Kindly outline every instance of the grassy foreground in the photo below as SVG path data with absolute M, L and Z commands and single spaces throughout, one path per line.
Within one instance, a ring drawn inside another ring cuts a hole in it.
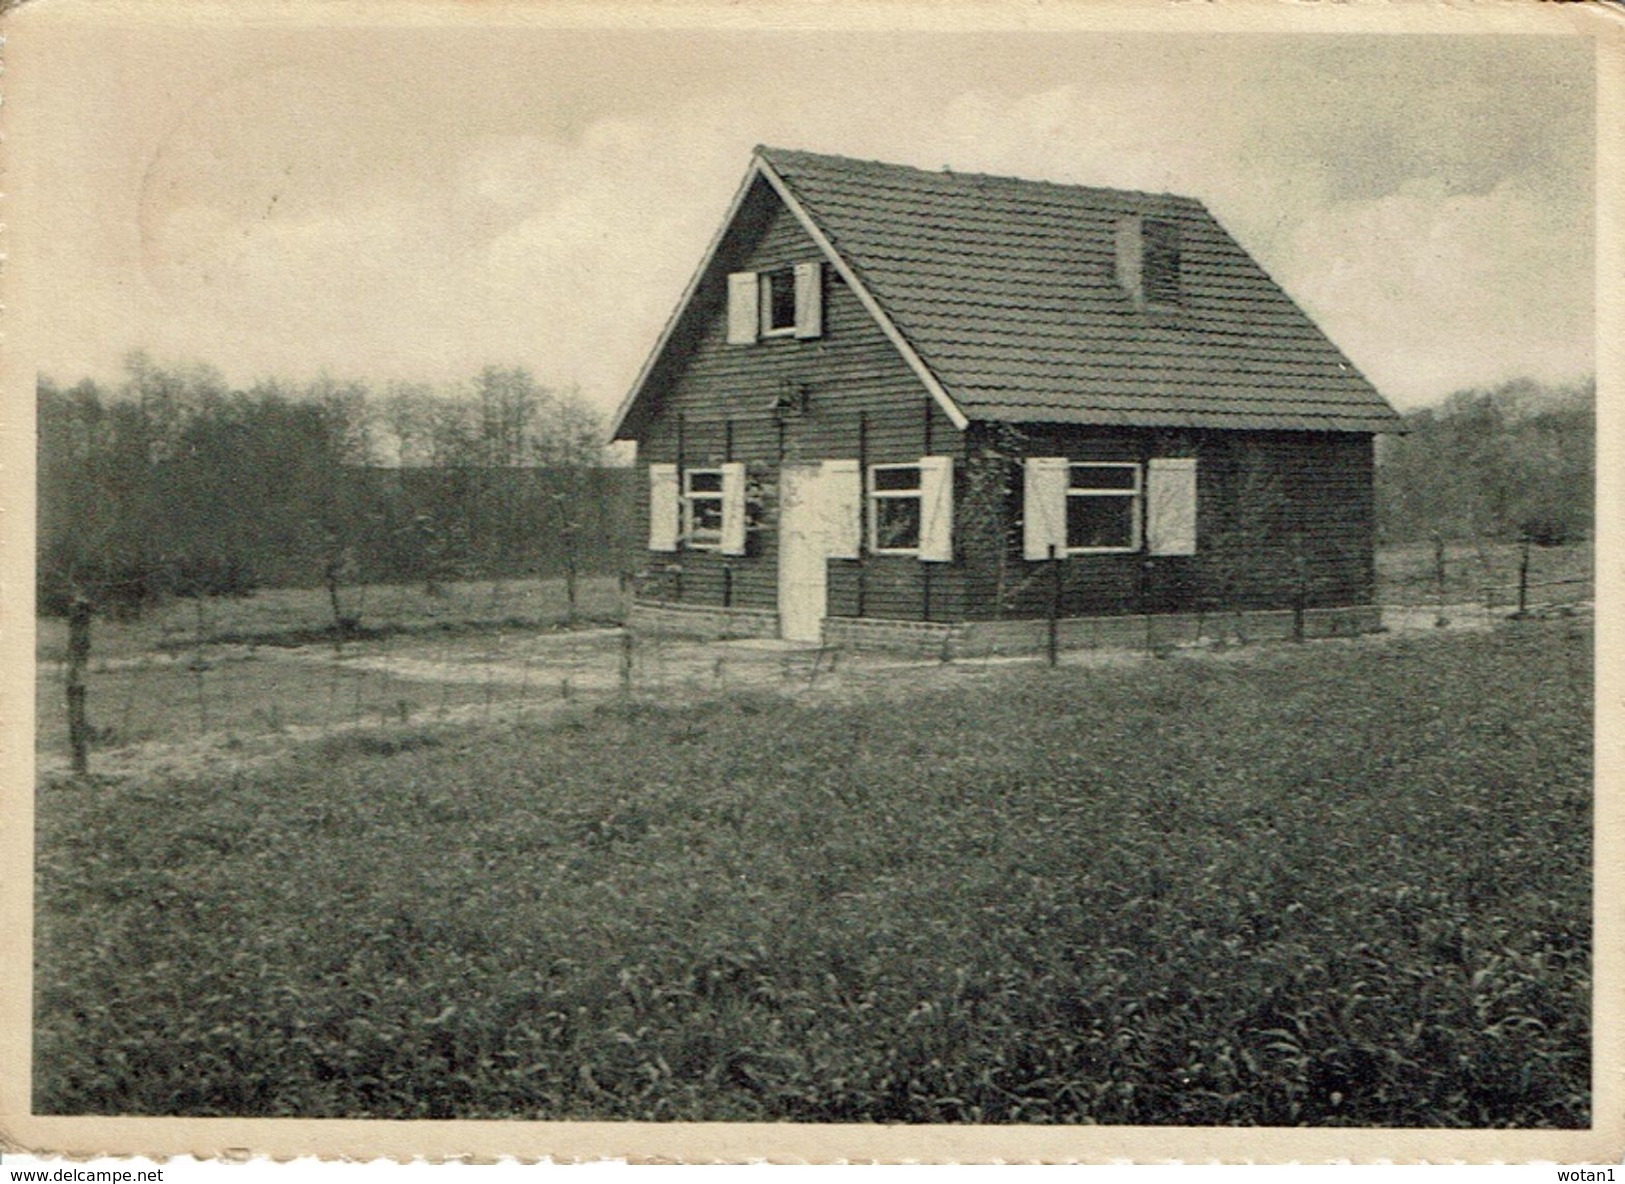
M 1580 1127 L 1589 1123 L 1590 634 L 1564 623 L 1515 625 L 1493 633 L 1291 647 L 1105 669 L 1010 667 L 934 674 L 926 687 L 860 703 L 732 696 L 688 706 L 607 705 L 518 728 L 351 734 L 292 753 L 282 765 L 189 781 L 53 782 L 40 789 L 34 1107 L 38 1113 Z

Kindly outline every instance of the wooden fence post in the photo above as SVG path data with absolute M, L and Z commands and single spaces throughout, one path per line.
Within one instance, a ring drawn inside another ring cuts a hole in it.
M 1442 535 L 1436 533 L 1433 537 L 1437 610 L 1435 622 L 1435 627 L 1446 627 L 1449 622 L 1445 613 L 1447 569 L 1446 548 Z
M 69 609 L 69 631 L 66 688 L 69 733 L 73 773 L 81 776 L 88 773 L 89 728 L 87 714 L 87 689 L 85 678 L 91 646 L 91 606 L 87 600 L 76 596 Z
M 1154 560 L 1146 555 L 1139 565 L 1136 587 L 1136 607 L 1142 619 L 1144 651 L 1148 654 L 1156 654 L 1156 643 L 1154 619 L 1155 614 L 1150 611 L 1150 590 L 1154 569 Z
M 1308 566 L 1301 536 L 1294 534 L 1293 539 L 1294 594 L 1293 599 L 1293 641 L 1299 643 L 1305 641 L 1305 621 L 1308 586 Z
M 208 732 L 209 720 L 205 683 L 206 660 L 204 655 L 205 633 L 204 607 L 202 593 L 198 592 L 194 600 L 195 620 L 195 650 L 192 665 L 199 718 L 199 734 Z
M 575 626 L 578 616 L 578 583 L 579 543 L 577 535 L 578 525 L 568 504 L 568 499 L 556 494 L 555 499 L 560 517 L 560 536 L 564 552 L 566 588 L 566 624 L 571 627 Z
M 1531 539 L 1527 533 L 1522 537 L 1519 570 L 1517 618 L 1522 619 L 1527 615 L 1527 596 L 1531 549 Z
M 1048 623 L 1047 646 L 1047 658 L 1049 666 L 1054 667 L 1058 664 L 1058 621 L 1061 611 L 1063 595 L 1063 586 L 1061 565 L 1056 546 L 1052 543 L 1049 547 L 1049 562 L 1052 578 L 1052 593 Z
M 622 616 L 622 625 L 619 679 L 621 692 L 625 694 L 630 692 L 633 672 L 633 651 L 634 641 L 631 618 L 632 614 L 632 580 L 629 574 L 623 572 L 620 578 L 620 593 Z

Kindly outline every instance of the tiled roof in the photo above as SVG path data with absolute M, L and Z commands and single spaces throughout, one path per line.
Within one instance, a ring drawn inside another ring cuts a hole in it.
M 763 147 L 757 153 L 785 185 L 969 420 L 1270 429 L 1383 431 L 1397 428 L 1399 417 L 1371 385 L 1196 199 L 920 169 Z M 1139 308 L 1118 284 L 1115 261 L 1117 220 L 1126 213 L 1171 220 L 1179 226 L 1182 297 L 1177 308 Z

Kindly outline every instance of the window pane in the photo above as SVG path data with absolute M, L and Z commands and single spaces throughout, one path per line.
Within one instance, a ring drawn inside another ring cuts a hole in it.
M 697 536 L 708 534 L 720 535 L 723 514 L 721 498 L 696 498 L 691 501 L 691 524 L 693 533 Z
M 720 492 L 722 487 L 722 475 L 720 471 L 692 470 L 687 473 L 689 491 L 694 493 L 713 492 Z
M 1069 548 L 1130 547 L 1133 542 L 1133 515 L 1138 499 L 1115 496 L 1096 497 L 1073 495 L 1067 499 L 1067 544 Z
M 766 277 L 768 285 L 769 329 L 793 328 L 795 324 L 795 286 L 793 269 L 786 268 L 772 272 Z
M 1071 488 L 1076 489 L 1117 489 L 1131 491 L 1135 488 L 1137 471 L 1135 466 L 1127 465 L 1095 466 L 1074 464 L 1071 468 Z
M 876 468 L 873 473 L 875 489 L 884 491 L 903 490 L 918 490 L 920 486 L 920 472 L 917 466 L 910 465 L 894 468 Z
M 921 512 L 920 501 L 916 498 L 888 498 L 874 500 L 873 504 L 876 523 L 876 549 L 917 549 L 919 544 Z

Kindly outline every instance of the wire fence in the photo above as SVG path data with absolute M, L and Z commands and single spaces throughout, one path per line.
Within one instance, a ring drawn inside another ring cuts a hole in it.
M 721 645 L 620 627 L 631 596 L 628 580 L 584 579 L 576 605 L 566 604 L 560 581 L 494 579 L 431 589 L 409 584 L 352 586 L 336 610 L 321 590 L 274 590 L 244 601 L 213 597 L 173 602 L 134 621 L 96 620 L 87 649 L 74 658 L 65 620 L 42 620 L 37 665 L 36 751 L 47 768 L 83 752 L 86 766 L 124 754 L 196 745 L 247 751 L 265 740 L 458 721 L 525 720 L 567 704 L 629 696 L 677 704 L 699 693 L 766 687 L 792 691 L 854 685 L 900 668 L 961 658 L 947 642 L 931 640 L 911 654 L 855 653 L 832 646 L 793 647 L 768 639 L 740 639 Z M 1589 553 L 1491 553 L 1475 548 L 1421 548 L 1387 553 L 1381 565 L 1383 622 L 1391 628 L 1469 627 L 1511 617 L 1578 612 L 1593 597 Z M 1065 622 L 1067 661 L 1137 650 L 1161 653 L 1196 639 L 1248 639 L 1223 612 L 1174 624 L 1154 617 Z M 1005 650 L 985 649 L 963 661 L 1057 660 L 1056 646 L 1040 634 Z M 335 610 L 352 625 L 335 627 Z M 1289 636 L 1277 621 L 1269 635 Z
M 1485 607 L 1490 610 L 1509 609 L 1516 611 L 1531 612 L 1590 603 L 1594 595 L 1594 581 L 1589 577 L 1571 577 L 1559 579 L 1527 581 L 1521 584 L 1487 585 L 1483 592 Z
M 742 641 L 722 648 L 697 640 L 626 630 L 620 624 L 624 592 L 616 581 L 593 580 L 583 589 L 593 612 L 554 612 L 557 589 L 536 587 L 537 581 L 497 581 L 457 589 L 433 622 L 423 620 L 417 590 L 391 586 L 353 589 L 345 611 L 362 622 L 350 635 L 322 621 L 319 595 L 310 593 L 302 617 L 289 593 L 262 606 L 257 615 L 240 603 L 202 599 L 169 605 L 157 619 L 94 622 L 87 656 L 77 667 L 67 653 L 65 621 L 43 621 L 37 664 L 36 751 L 44 767 L 55 768 L 74 754 L 73 711 L 65 709 L 70 683 L 79 686 L 88 761 L 103 765 L 118 753 L 157 756 L 198 746 L 247 752 L 266 738 L 302 739 L 345 731 L 465 721 L 523 721 L 564 705 L 629 696 L 674 701 L 669 692 L 754 687 L 794 688 L 826 682 L 835 661 L 827 651 L 786 650 L 780 643 Z

